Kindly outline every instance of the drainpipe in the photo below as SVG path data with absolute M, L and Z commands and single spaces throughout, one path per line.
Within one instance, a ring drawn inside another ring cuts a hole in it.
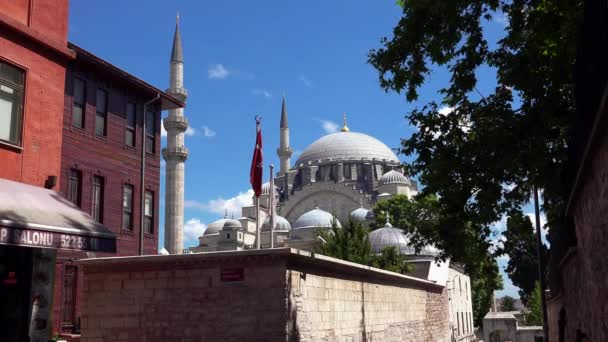
M 146 145 L 146 123 L 147 107 L 160 99 L 160 94 L 157 93 L 154 98 L 144 103 L 143 108 L 142 138 L 141 165 L 140 177 L 141 181 L 140 190 L 140 228 L 139 255 L 144 255 L 144 237 L 145 203 L 145 179 Z

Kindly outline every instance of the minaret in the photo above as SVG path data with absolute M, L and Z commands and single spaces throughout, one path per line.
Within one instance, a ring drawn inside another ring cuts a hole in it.
M 285 97 L 283 97 L 282 106 L 281 118 L 280 123 L 280 146 L 277 150 L 277 153 L 280 159 L 280 166 L 279 175 L 284 175 L 289 171 L 290 167 L 290 158 L 293 152 L 291 147 L 289 145 L 289 136 L 288 119 L 287 114 Z
M 167 132 L 167 147 L 163 149 L 162 154 L 166 162 L 165 215 L 165 232 L 164 245 L 169 254 L 181 254 L 183 250 L 184 195 L 184 163 L 188 156 L 188 151 L 184 145 L 184 136 L 188 126 L 188 122 L 183 113 L 183 108 L 169 110 L 168 117 L 163 120 L 164 127 Z M 166 92 L 184 103 L 188 93 L 183 84 L 183 56 L 179 24 L 179 13 L 177 17 L 170 62 L 170 87 Z

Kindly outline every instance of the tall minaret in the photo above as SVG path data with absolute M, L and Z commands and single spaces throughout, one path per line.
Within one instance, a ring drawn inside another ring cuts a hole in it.
M 188 126 L 188 122 L 183 113 L 183 108 L 169 110 L 168 117 L 163 120 L 164 127 L 167 132 L 167 147 L 163 149 L 162 153 L 166 163 L 165 220 L 165 232 L 164 245 L 166 250 L 171 254 L 181 254 L 183 250 L 184 195 L 184 163 L 188 156 L 188 151 L 184 145 L 184 136 Z M 187 92 L 183 84 L 183 56 L 179 24 L 179 13 L 177 17 L 170 62 L 170 87 L 166 92 L 183 102 L 187 99 Z
M 293 152 L 291 147 L 289 145 L 289 132 L 286 105 L 285 97 L 283 97 L 282 106 L 281 118 L 280 123 L 280 146 L 277 150 L 277 153 L 280 159 L 280 166 L 279 175 L 283 175 L 289 171 L 290 167 L 290 158 Z

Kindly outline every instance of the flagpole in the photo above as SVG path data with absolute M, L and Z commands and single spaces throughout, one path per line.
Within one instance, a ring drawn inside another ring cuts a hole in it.
M 275 201 L 275 197 L 274 174 L 274 165 L 270 163 L 270 186 L 269 197 L 271 205 L 269 207 L 269 211 L 270 215 L 269 219 L 270 227 L 270 248 L 274 248 L 274 235 L 275 215 L 276 205 Z
M 256 246 L 258 250 L 261 249 L 260 246 L 260 240 L 261 236 L 260 231 L 260 223 L 259 225 L 260 217 L 260 212 L 259 197 L 256 196 Z

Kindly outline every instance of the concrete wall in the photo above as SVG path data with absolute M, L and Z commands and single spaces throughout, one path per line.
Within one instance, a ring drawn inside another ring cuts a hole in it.
M 445 287 L 417 279 L 291 249 L 268 250 L 179 255 L 94 259 L 79 261 L 84 269 L 84 298 L 82 328 L 82 341 L 154 341 L 158 340 L 185 341 L 370 341 L 423 341 L 434 342 L 449 341 L 448 307 Z M 238 274 L 241 269 L 244 277 L 237 281 L 227 281 L 226 275 Z

